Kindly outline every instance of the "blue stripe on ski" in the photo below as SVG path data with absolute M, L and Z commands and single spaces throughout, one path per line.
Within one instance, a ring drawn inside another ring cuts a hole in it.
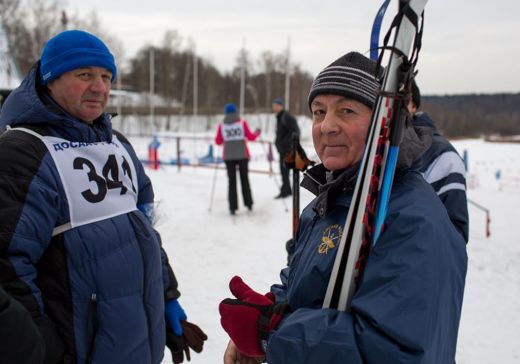
M 375 246 L 379 237 L 387 212 L 391 189 L 393 182 L 394 173 L 396 168 L 399 150 L 399 146 L 390 146 L 387 159 L 379 198 L 378 203 L 377 209 L 375 217 L 375 228 L 372 246 Z
M 371 33 L 370 54 L 370 58 L 375 61 L 377 61 L 378 57 L 379 38 L 382 21 L 387 8 L 391 0 L 385 0 L 381 6 L 374 20 Z

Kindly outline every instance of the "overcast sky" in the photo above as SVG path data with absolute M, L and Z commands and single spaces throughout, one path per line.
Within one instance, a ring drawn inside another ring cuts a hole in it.
M 146 44 L 160 45 L 166 30 L 177 30 L 184 39 L 190 38 L 195 42 L 198 54 L 209 60 L 223 72 L 233 69 L 238 52 L 244 43 L 254 60 L 266 49 L 281 54 L 287 47 L 289 37 L 291 41 L 291 59 L 314 76 L 325 66 L 349 50 L 357 50 L 368 55 L 370 33 L 373 20 L 382 0 L 339 1 L 335 0 L 225 0 L 221 1 L 203 0 L 66 0 L 69 10 L 83 17 L 95 10 L 104 28 L 123 42 L 127 60 Z M 418 79 L 423 94 L 442 94 L 520 92 L 520 43 L 520 0 L 431 0 L 427 3 L 423 45 L 418 67 Z M 396 12 L 397 1 L 393 0 L 388 9 L 381 33 L 386 32 L 390 20 Z

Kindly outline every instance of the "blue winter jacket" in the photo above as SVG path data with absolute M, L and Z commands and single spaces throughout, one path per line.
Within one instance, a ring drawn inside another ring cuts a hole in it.
M 438 132 L 432 119 L 425 112 L 419 112 L 413 117 L 412 121 L 415 126 L 421 126 L 430 128 L 433 132 L 432 143 L 429 149 L 425 151 L 421 158 L 416 161 L 412 167 L 418 170 L 423 176 L 426 181 L 432 186 L 444 205 L 452 222 L 467 243 L 469 236 L 469 222 L 466 192 L 466 172 L 463 160 L 450 142 Z
M 417 172 L 401 171 L 396 174 L 383 233 L 370 254 L 358 289 L 354 296 L 350 313 L 321 308 L 353 192 L 355 171 L 346 171 L 332 182 L 326 183 L 324 167 L 320 165 L 310 170 L 302 183 L 318 196 L 302 212 L 294 250 L 290 254 L 289 266 L 281 272 L 282 284 L 271 287 L 277 302 L 288 302 L 293 310 L 270 335 L 267 344 L 267 361 L 271 364 L 337 364 L 341 363 L 402 364 L 422 363 L 437 364 L 450 364 L 454 362 L 467 265 L 466 244 L 450 222 L 443 206 L 430 187 Z
M 160 242 L 160 238 L 138 206 L 145 206 L 154 202 L 151 183 L 130 144 L 122 135 L 112 130 L 109 114 L 104 114 L 90 125 L 76 119 L 60 108 L 38 84 L 37 68 L 33 68 L 19 87 L 7 99 L 0 113 L 0 130 L 8 125 L 14 128 L 24 127 L 45 136 L 59 137 L 70 141 L 71 147 L 88 143 L 111 142 L 115 133 L 133 161 L 137 174 L 134 178 L 137 195 L 137 203 L 133 211 L 72 228 L 52 237 L 53 228 L 69 223 L 69 207 L 64 188 L 52 157 L 42 141 L 33 135 L 15 130 L 3 132 L 0 138 L 0 284 L 28 309 L 45 340 L 46 362 L 152 364 L 160 363 L 164 354 L 165 342 L 164 301 L 179 296 L 176 281 Z M 123 191 L 117 184 L 118 176 L 109 168 L 102 173 L 111 184 Z M 102 174 L 99 170 L 92 180 L 92 190 Z M 92 177 L 91 170 L 83 166 L 86 178 Z

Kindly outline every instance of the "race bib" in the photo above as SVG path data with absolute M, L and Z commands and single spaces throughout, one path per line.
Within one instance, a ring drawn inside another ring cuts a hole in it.
M 73 142 L 57 137 L 39 135 L 32 130 L 20 128 L 14 128 L 10 130 L 19 130 L 27 132 L 40 138 L 48 149 L 54 161 L 67 197 L 70 214 L 70 228 L 87 224 L 123 214 L 136 209 L 137 197 L 137 189 L 136 170 L 130 155 L 114 134 L 112 142 L 99 142 L 95 143 Z
M 223 124 L 223 129 L 222 127 L 224 141 L 228 141 L 243 140 L 244 138 L 244 128 L 242 123 L 241 122 L 239 123 L 227 124 Z

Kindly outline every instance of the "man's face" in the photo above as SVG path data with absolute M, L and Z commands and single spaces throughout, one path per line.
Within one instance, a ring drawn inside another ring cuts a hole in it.
M 278 113 L 283 109 L 282 105 L 281 105 L 277 103 L 273 103 L 272 106 L 272 108 L 273 112 L 277 114 Z
M 364 147 L 365 139 L 370 121 L 372 110 L 367 106 L 357 101 L 340 95 L 317 95 L 312 102 L 311 107 L 313 121 L 312 132 L 313 140 L 315 149 L 322 162 L 327 169 L 333 171 L 348 168 L 360 161 Z
M 87 123 L 91 123 L 103 113 L 110 93 L 112 73 L 104 68 L 96 67 L 85 67 L 66 72 L 59 77 L 48 84 L 48 88 L 53 99 L 67 112 L 78 119 Z

